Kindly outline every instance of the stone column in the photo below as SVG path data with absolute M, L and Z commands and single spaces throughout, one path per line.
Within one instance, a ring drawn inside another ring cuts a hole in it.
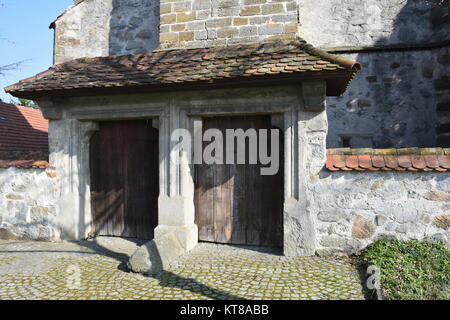
M 88 238 L 92 231 L 91 197 L 91 192 L 90 188 L 91 184 L 90 167 L 90 139 L 95 132 L 99 130 L 99 126 L 98 122 L 86 121 L 78 122 L 79 127 L 78 128 L 79 143 L 78 150 L 78 187 L 80 208 L 79 221 L 79 232 L 81 238 Z
M 284 116 L 285 146 L 285 192 L 284 215 L 284 256 L 310 256 L 315 254 L 316 246 L 315 213 L 310 204 L 310 180 L 312 175 L 317 174 L 325 164 L 327 123 L 325 108 L 326 100 L 326 83 L 322 81 L 311 81 L 302 83 L 299 105 L 286 112 Z
M 89 148 L 89 140 L 93 132 L 99 129 L 96 122 L 81 122 L 75 119 L 71 119 L 69 113 L 65 111 L 63 107 L 53 107 L 52 104 L 43 101 L 39 104 L 46 107 L 42 108 L 44 117 L 49 120 L 49 136 L 50 166 L 54 168 L 60 180 L 60 196 L 57 207 L 57 218 L 58 224 L 61 234 L 61 239 L 70 240 L 79 240 L 87 237 L 90 230 L 90 193 Z
M 193 169 L 189 162 L 190 155 L 184 150 L 180 150 L 178 141 L 174 141 L 170 138 L 175 129 L 184 129 L 192 133 L 191 120 L 187 117 L 185 112 L 176 107 L 172 100 L 169 110 L 165 111 L 160 118 L 159 124 L 160 128 L 160 194 L 158 204 L 158 225 L 155 231 L 155 240 L 170 232 L 175 232 L 178 239 L 187 252 L 197 245 L 198 241 L 198 232 L 197 227 L 194 222 L 195 218 Z

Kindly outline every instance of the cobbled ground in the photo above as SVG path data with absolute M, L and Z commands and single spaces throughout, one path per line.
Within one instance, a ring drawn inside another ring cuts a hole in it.
M 292 299 L 296 300 L 311 299 L 364 299 L 364 294 L 356 268 L 344 260 L 317 257 L 299 258 L 289 258 L 281 256 L 274 249 L 243 247 L 201 243 L 188 254 L 182 257 L 167 270 L 153 277 L 145 276 L 128 272 L 126 268 L 127 259 L 134 249 L 113 251 L 87 241 L 76 243 L 59 243 L 0 241 L 0 300 L 15 299 L 130 299 L 134 300 L 149 299 L 201 300 L 206 299 L 234 300 L 239 299 Z

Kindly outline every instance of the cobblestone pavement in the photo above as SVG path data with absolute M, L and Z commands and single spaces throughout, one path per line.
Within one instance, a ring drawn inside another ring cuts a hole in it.
M 329 258 L 288 258 L 277 255 L 269 249 L 258 249 L 202 243 L 167 270 L 154 277 L 148 277 L 127 272 L 125 266 L 125 262 L 136 246 L 114 251 L 91 242 L 69 243 L 20 242 L 14 241 L 0 241 L 0 300 L 11 299 L 198 299 L 364 299 L 358 274 L 355 268 L 346 262 Z

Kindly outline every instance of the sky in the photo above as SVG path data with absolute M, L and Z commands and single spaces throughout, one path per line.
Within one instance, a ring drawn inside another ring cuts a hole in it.
M 50 23 L 56 19 L 61 13 L 73 4 L 73 0 L 0 0 L 0 66 L 6 65 L 20 61 L 26 60 L 17 70 L 7 71 L 5 75 L 0 75 L 0 99 L 8 103 L 14 98 L 4 92 L 4 87 L 34 75 L 47 69 L 52 65 L 53 55 L 53 30 L 49 28 Z

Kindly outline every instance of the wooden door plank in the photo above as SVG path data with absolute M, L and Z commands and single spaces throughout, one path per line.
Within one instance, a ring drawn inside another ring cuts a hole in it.
M 92 201 L 94 228 L 98 235 L 129 237 L 138 237 L 144 239 L 152 239 L 154 229 L 157 223 L 157 205 L 159 190 L 159 167 L 158 144 L 158 131 L 154 129 L 149 130 L 148 120 L 141 121 L 127 121 L 101 122 L 98 137 L 93 139 L 91 150 L 92 167 L 91 174 L 93 189 L 93 203 Z
M 196 167 L 197 178 L 195 199 L 196 207 L 196 222 L 199 228 L 199 239 L 203 241 L 211 241 L 236 244 L 282 246 L 282 220 L 284 195 L 283 186 L 284 179 L 282 169 L 276 176 L 261 176 L 260 171 L 262 164 L 249 164 L 249 145 L 246 141 L 246 164 L 242 165 L 237 164 L 229 165 L 200 165 Z M 227 117 L 205 118 L 203 124 L 204 131 L 210 128 L 218 128 L 225 137 L 226 129 L 240 129 L 246 130 L 250 128 L 259 129 L 271 129 L 270 116 L 255 116 L 241 117 Z M 281 158 L 280 169 L 284 168 Z M 281 136 L 279 141 L 284 142 Z

